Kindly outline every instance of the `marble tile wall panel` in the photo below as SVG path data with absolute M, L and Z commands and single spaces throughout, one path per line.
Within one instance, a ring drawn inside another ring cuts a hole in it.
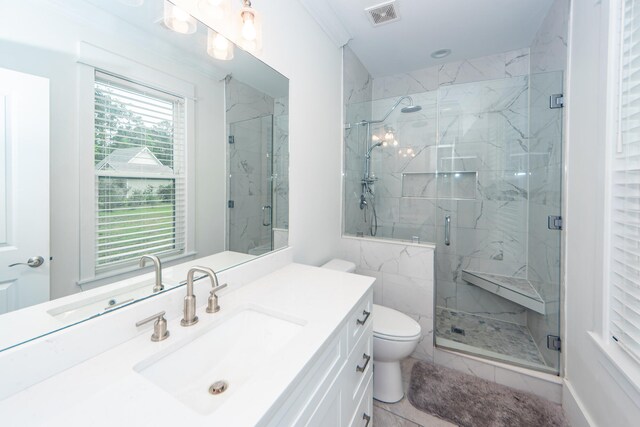
M 274 114 L 274 99 L 268 95 L 257 90 L 252 87 L 232 78 L 227 83 L 225 87 L 226 109 L 226 117 L 227 123 L 232 123 Z
M 274 219 L 274 226 L 283 229 L 288 229 L 289 214 L 289 118 L 288 97 L 275 99 L 273 143 L 273 197 Z
M 441 86 L 511 77 L 529 75 L 529 47 L 499 54 L 459 61 L 448 62 L 441 65 L 399 74 L 377 78 L 373 80 L 373 100 L 438 90 Z
M 533 40 L 530 50 L 531 73 L 565 70 L 567 58 L 567 41 L 570 0 L 556 0 L 552 6 Z
M 430 246 L 366 239 L 342 238 L 340 257 L 355 263 L 357 267 L 357 273 L 377 278 L 374 287 L 374 302 L 401 311 L 414 319 L 422 326 L 422 337 L 415 351 L 412 356 L 424 360 L 433 360 L 433 341 L 434 249 Z
M 273 248 L 274 250 L 282 248 L 288 246 L 288 229 L 273 228 Z

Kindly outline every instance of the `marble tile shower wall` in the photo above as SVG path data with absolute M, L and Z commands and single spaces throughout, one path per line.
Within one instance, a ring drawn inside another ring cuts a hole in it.
M 375 185 L 376 205 L 380 227 L 376 237 L 410 240 L 415 236 L 424 242 L 435 242 L 443 236 L 442 224 L 447 213 L 452 216 L 452 244 L 438 254 L 438 305 L 493 317 L 522 324 L 527 322 L 524 308 L 461 281 L 461 269 L 467 268 L 522 277 L 526 276 L 527 179 L 526 174 L 528 142 L 528 94 L 529 48 L 486 57 L 447 63 L 440 66 L 373 80 L 371 118 L 383 117 L 400 95 L 411 95 L 423 111 L 410 114 L 393 113 L 385 124 L 392 126 L 398 145 L 375 149 L 371 166 L 379 179 Z M 368 227 L 361 222 L 362 214 L 358 207 L 365 138 L 363 128 L 347 129 L 345 170 L 356 179 L 346 179 L 345 233 L 353 235 L 360 231 L 367 235 Z M 347 122 L 365 118 L 370 104 L 360 96 L 365 90 L 344 91 L 357 101 L 345 105 Z M 448 177 L 435 180 L 435 172 L 454 172 Z M 372 128 L 373 133 L 383 137 L 386 130 L 381 126 Z M 369 85 L 368 74 L 360 68 L 363 82 Z M 448 191 L 452 200 L 437 199 Z
M 271 236 L 271 227 L 263 225 L 263 212 L 262 207 L 270 203 L 270 161 L 265 152 L 270 151 L 272 142 L 272 115 L 230 124 L 230 131 L 235 141 L 229 152 L 229 191 L 230 197 L 234 202 L 234 207 L 229 209 L 229 250 L 247 253 L 261 254 L 261 247 L 270 250 Z
M 245 84 L 230 78 L 226 85 L 226 111 L 229 134 L 234 136 L 234 144 L 227 149 L 229 175 L 228 193 L 234 202 L 234 207 L 229 209 L 228 219 L 229 225 L 229 249 L 245 253 L 258 247 L 268 245 L 270 250 L 271 228 L 263 226 L 263 217 L 262 206 L 271 205 L 271 183 L 269 178 L 271 174 L 271 154 L 273 147 L 273 119 L 275 102 L 273 98 Z
M 343 226 L 346 234 L 353 235 L 366 232 L 367 226 L 364 220 L 363 212 L 359 208 L 359 199 L 361 191 L 361 181 L 363 174 L 363 158 L 365 150 L 366 134 L 366 127 L 355 123 L 371 119 L 372 79 L 369 73 L 349 47 L 345 46 L 343 50 L 343 105 L 345 127 L 344 134 L 344 187 L 345 201 Z
M 476 174 L 476 192 L 474 197 L 456 200 L 439 197 L 436 215 L 438 253 L 437 260 L 438 296 L 437 305 L 525 325 L 527 309 L 467 283 L 461 277 L 462 269 L 518 277 L 526 277 L 527 251 L 527 229 L 529 125 L 529 77 L 525 75 L 488 81 L 447 86 L 440 89 L 439 103 L 440 107 L 437 161 L 439 170 L 444 175 Z M 445 215 L 451 218 L 450 245 L 443 245 Z
M 569 11 L 569 0 L 556 0 L 533 41 L 531 48 L 531 57 L 530 170 L 529 226 L 527 276 L 546 303 L 546 316 L 531 312 L 528 316 L 527 323 L 530 331 L 548 365 L 557 367 L 559 354 L 546 348 L 546 335 L 559 333 L 560 287 L 560 231 L 547 230 L 547 216 L 561 214 L 562 157 L 562 109 L 549 109 L 549 94 L 563 93 L 563 83 L 567 54 L 567 34 Z
M 421 325 L 422 337 L 412 356 L 424 360 L 433 360 L 433 339 L 434 253 L 434 248 L 428 245 L 421 245 L 363 238 L 350 238 L 346 237 L 341 240 L 340 257 L 356 264 L 356 273 L 376 278 L 374 285 L 374 303 L 383 305 L 400 311 L 412 317 Z
M 288 229 L 289 215 L 289 176 L 288 172 L 289 166 L 289 114 L 288 97 L 275 98 L 274 124 L 273 151 L 273 212 L 274 216 L 273 220 L 275 228 L 284 229 Z

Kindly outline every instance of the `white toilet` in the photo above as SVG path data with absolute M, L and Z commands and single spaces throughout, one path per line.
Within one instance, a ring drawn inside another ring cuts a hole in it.
M 408 316 L 394 309 L 374 304 L 372 313 L 373 325 L 373 349 L 374 371 L 373 397 L 377 400 L 389 403 L 399 402 L 404 396 L 400 366 L 400 361 L 410 355 L 414 350 L 421 336 L 421 328 L 419 324 Z M 355 264 L 344 260 L 334 259 L 322 266 L 325 268 L 347 272 L 355 273 Z

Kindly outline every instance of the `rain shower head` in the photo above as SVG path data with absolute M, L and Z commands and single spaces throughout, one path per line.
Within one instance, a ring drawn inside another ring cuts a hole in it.
M 401 110 L 402 113 L 413 113 L 422 110 L 422 107 L 418 105 L 409 105 L 411 106 L 403 107 Z

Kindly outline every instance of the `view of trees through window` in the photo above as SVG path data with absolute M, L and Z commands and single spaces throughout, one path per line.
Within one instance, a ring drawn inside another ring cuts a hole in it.
M 180 159 L 176 154 L 175 129 L 181 124 L 176 122 L 179 106 L 176 101 L 159 96 L 143 87 L 122 86 L 110 81 L 95 79 L 95 129 L 94 150 L 97 206 L 96 269 L 103 269 L 135 260 L 144 254 L 159 254 L 175 252 L 182 250 L 177 232 L 177 196 L 180 190 L 174 173 Z

